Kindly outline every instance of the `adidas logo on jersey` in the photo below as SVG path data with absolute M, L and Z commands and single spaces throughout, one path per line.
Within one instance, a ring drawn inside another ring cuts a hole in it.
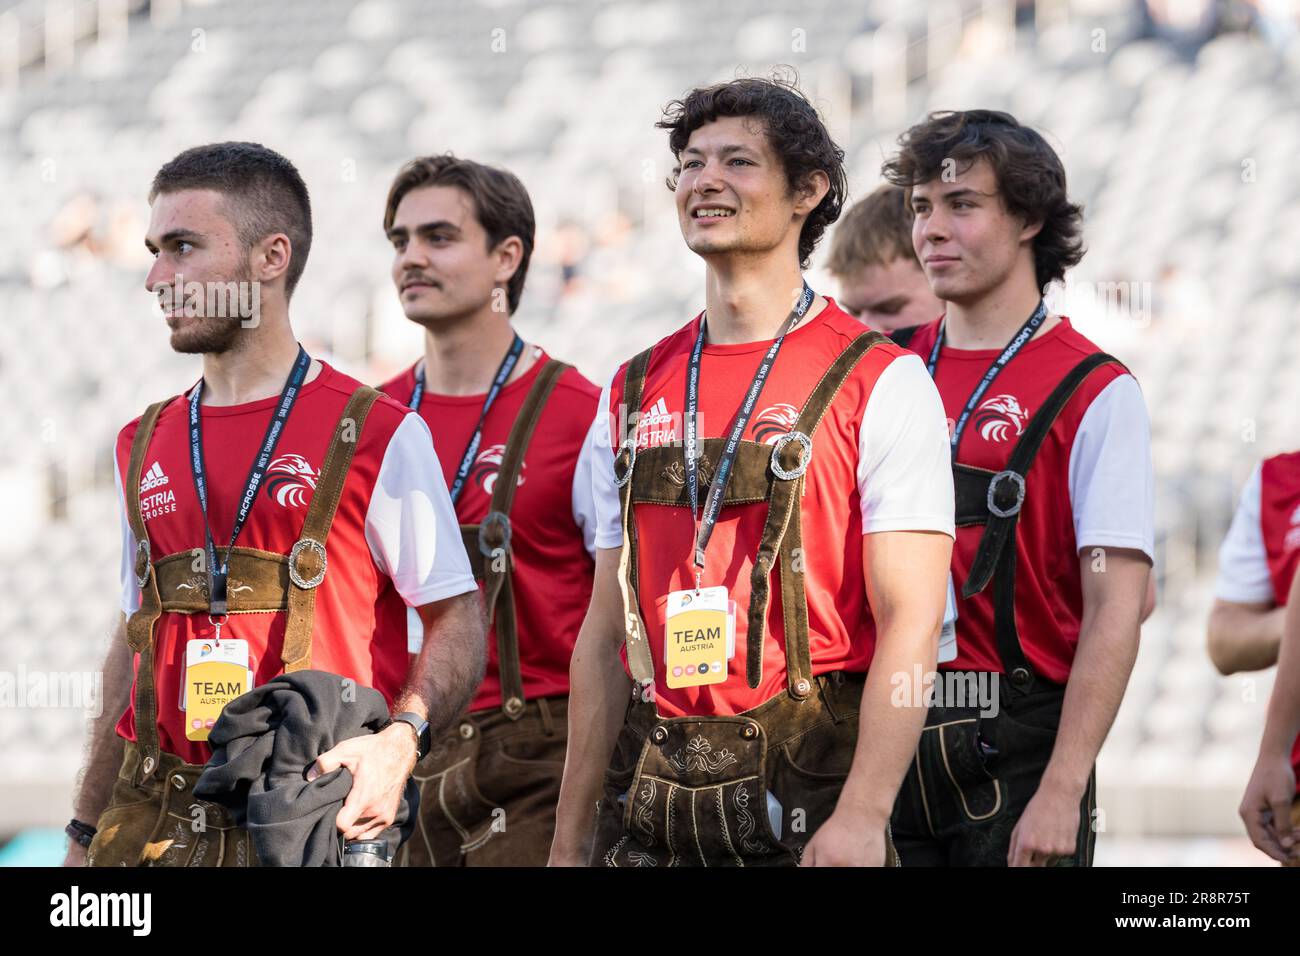
M 146 471 L 142 477 L 139 488 L 141 494 L 147 491 L 169 484 L 169 478 L 162 470 L 159 462 L 155 461 Z
M 637 423 L 638 439 L 638 447 L 669 444 L 676 440 L 681 415 L 668 413 L 665 397 L 661 396 L 651 407 L 641 413 Z

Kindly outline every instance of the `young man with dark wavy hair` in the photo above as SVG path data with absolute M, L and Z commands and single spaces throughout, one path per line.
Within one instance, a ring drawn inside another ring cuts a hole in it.
M 1046 308 L 1043 291 L 1082 258 L 1081 208 L 1068 199 L 1063 163 L 1042 136 L 1005 113 L 977 110 L 933 114 L 900 137 L 900 152 L 883 166 L 886 179 L 906 189 L 913 217 L 912 242 L 936 296 L 948 303 L 944 317 L 896 335 L 927 361 L 951 421 L 957 532 L 952 563 L 957 612 L 953 633 L 940 652 L 942 697 L 936 695 L 892 820 L 894 836 L 904 865 L 1090 865 L 1094 849 L 1095 759 L 1118 708 L 1133 664 L 1153 557 L 1153 484 L 1147 412 L 1138 385 L 1126 369 Z
M 671 180 L 683 238 L 706 265 L 704 313 L 619 368 L 603 393 L 597 421 L 606 437 L 593 473 L 598 520 L 595 586 L 572 664 L 570 735 L 551 862 L 623 866 L 884 864 L 893 861 L 887 819 L 924 720 L 922 706 L 892 706 L 892 677 L 933 668 L 953 532 L 951 482 L 943 417 L 936 392 L 920 361 L 813 292 L 800 275 L 818 239 L 839 214 L 844 194 L 843 155 L 802 93 L 781 80 L 743 79 L 693 91 L 669 105 L 661 122 L 678 165 Z

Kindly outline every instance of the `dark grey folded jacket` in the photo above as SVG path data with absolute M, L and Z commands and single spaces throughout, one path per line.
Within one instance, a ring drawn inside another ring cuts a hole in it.
M 335 819 L 352 786 L 352 773 L 344 767 L 308 782 L 305 775 L 317 757 L 347 739 L 379 731 L 390 717 L 386 702 L 380 692 L 322 671 L 305 670 L 282 675 L 228 703 L 208 736 L 212 754 L 193 791 L 196 797 L 228 807 L 237 823 L 247 827 L 260 863 L 265 866 L 338 866 L 341 862 L 340 836 Z M 390 859 L 413 830 L 418 816 L 419 787 L 409 778 L 393 826 L 383 833 Z

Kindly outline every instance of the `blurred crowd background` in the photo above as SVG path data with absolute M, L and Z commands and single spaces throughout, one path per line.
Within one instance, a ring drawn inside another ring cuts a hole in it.
M 631 3 L 501 0 L 30 0 L 0 3 L 0 561 L 0 673 L 81 674 L 97 670 L 117 614 L 119 544 L 112 458 L 114 434 L 152 400 L 182 391 L 197 377 L 197 361 L 170 353 L 165 326 L 142 282 L 151 260 L 144 246 L 148 185 L 158 166 L 189 145 L 227 139 L 257 140 L 287 155 L 306 177 L 316 214 L 314 246 L 291 313 L 308 350 L 373 383 L 417 357 L 421 332 L 404 320 L 389 278 L 390 250 L 381 231 L 384 200 L 393 172 L 412 155 L 446 151 L 511 168 L 533 194 L 539 239 L 517 323 L 526 337 L 603 382 L 621 360 L 683 323 L 703 305 L 702 265 L 683 245 L 665 178 L 673 163 L 664 134 L 653 127 L 665 103 L 694 86 L 790 65 L 847 153 L 851 199 L 870 193 L 899 133 L 931 109 L 1000 108 L 1041 129 L 1065 159 L 1072 198 L 1085 204 L 1088 254 L 1050 303 L 1138 375 L 1152 416 L 1157 489 L 1158 609 L 1146 625 L 1128 695 L 1099 762 L 1099 864 L 1262 864 L 1235 815 L 1262 728 L 1271 675 L 1219 676 L 1206 657 L 1204 637 L 1217 551 L 1242 483 L 1259 458 L 1300 445 L 1300 179 L 1294 172 L 1300 149 L 1300 15 L 1294 0 L 1039 0 L 908 2 L 904 0 L 648 0 Z M 77 706 L 26 706 L 0 699 L 0 860 L 57 861 L 84 739 L 85 712 Z M 837 294 L 824 265 L 829 241 L 819 248 L 809 280 L 820 291 Z

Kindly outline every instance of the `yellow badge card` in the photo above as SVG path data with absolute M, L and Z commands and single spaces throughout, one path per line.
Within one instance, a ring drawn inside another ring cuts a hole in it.
M 214 640 L 191 640 L 187 642 L 185 685 L 184 684 L 186 738 L 193 741 L 206 741 L 213 725 L 226 704 L 251 689 L 251 675 L 249 669 L 249 654 L 247 641 L 226 638 L 218 642 Z
M 734 604 L 729 601 L 726 587 L 718 586 L 696 590 L 675 591 L 668 595 L 665 610 L 666 626 L 664 659 L 667 687 L 672 688 L 718 684 L 726 681 L 729 646 L 734 647 Z

